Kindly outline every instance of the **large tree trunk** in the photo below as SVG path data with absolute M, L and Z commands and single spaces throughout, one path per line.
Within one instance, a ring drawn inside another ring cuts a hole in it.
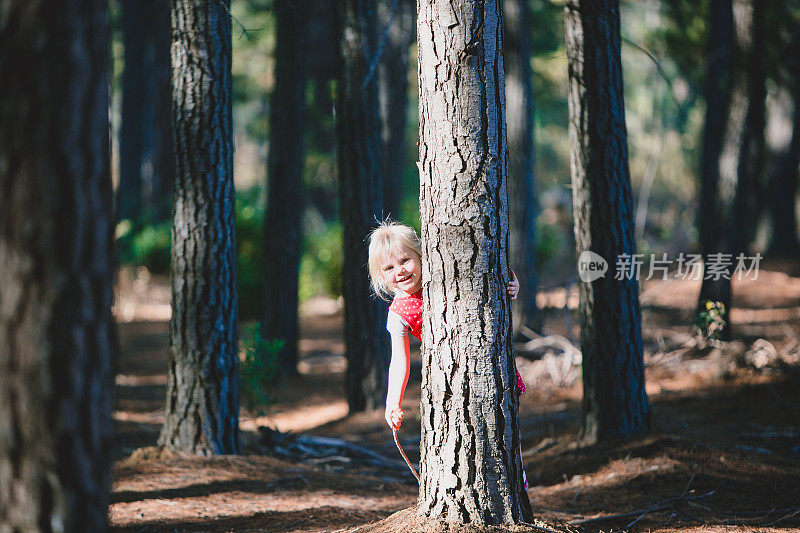
M 610 265 L 607 275 L 591 282 L 583 279 L 579 282 L 581 332 L 581 347 L 583 355 L 583 438 L 588 442 L 646 431 L 650 424 L 650 409 L 645 390 L 638 280 L 633 271 L 623 269 L 624 276 L 612 275 L 618 256 L 635 254 L 634 218 L 628 159 L 620 53 L 619 0 L 569 0 L 566 6 L 565 20 L 569 73 L 569 103 L 571 158 L 576 247 L 578 256 L 589 250 L 603 257 Z
M 122 21 L 125 57 L 122 79 L 122 107 L 120 137 L 120 181 L 117 193 L 118 218 L 160 222 L 169 218 L 172 196 L 173 154 L 171 145 L 170 106 L 171 83 L 170 76 L 170 3 L 166 0 L 124 0 Z
M 381 26 L 386 33 L 382 37 L 385 41 L 379 64 L 379 81 L 380 109 L 384 147 L 384 162 L 383 215 L 397 220 L 399 216 L 400 202 L 403 196 L 403 174 L 406 157 L 406 136 L 410 47 L 414 38 L 415 2 L 411 0 L 385 0 L 379 3 Z
M 537 290 L 536 259 L 536 224 L 537 208 L 535 191 L 534 122 L 534 97 L 530 64 L 531 54 L 530 24 L 528 18 L 528 2 L 524 0 L 504 0 L 506 87 L 508 125 L 511 253 L 512 264 L 523 291 L 513 305 L 515 329 L 522 325 L 538 331 L 541 325 L 536 299 Z
M 761 8 L 752 0 L 728 0 L 727 5 L 718 9 L 732 9 L 733 52 L 730 75 L 730 98 L 725 114 L 724 124 L 718 147 L 716 169 L 708 179 L 716 177 L 717 183 L 712 187 L 707 187 L 705 175 L 701 192 L 701 209 L 708 209 L 705 227 L 701 227 L 701 244 L 704 260 L 703 280 L 698 301 L 697 312 L 703 311 L 707 300 L 721 302 L 729 312 L 732 300 L 731 281 L 737 254 L 745 251 L 741 249 L 745 240 L 744 231 L 738 220 L 746 215 L 744 195 L 752 194 L 750 181 L 758 169 L 755 164 L 757 160 L 751 139 L 753 135 L 763 136 L 762 132 L 752 132 L 752 106 L 763 105 L 763 102 L 751 101 L 752 69 L 749 60 L 754 51 L 754 32 Z M 719 335 L 723 339 L 731 338 L 732 330 L 729 322 Z M 717 275 L 709 271 L 710 264 L 723 274 Z M 718 133 L 707 128 L 706 135 Z
M 419 513 L 434 517 L 443 516 L 449 521 L 483 524 L 511 524 L 531 519 L 530 503 L 523 487 L 518 420 L 518 395 L 512 346 L 511 304 L 505 289 L 510 279 L 509 254 L 508 184 L 501 2 L 479 0 L 422 0 L 418 6 L 418 28 L 421 213 L 424 262 L 423 283 L 423 353 L 421 469 Z
M 238 332 L 235 262 L 231 68 L 231 24 L 227 9 L 230 3 L 223 0 L 174 0 L 172 8 L 173 41 L 172 56 L 174 85 L 173 102 L 173 123 L 176 164 L 175 199 L 172 239 L 172 304 L 166 414 L 159 444 L 170 449 L 200 454 L 238 453 Z
M 343 292 L 345 303 L 345 337 L 347 362 L 346 389 L 350 412 L 381 408 L 385 403 L 389 353 L 388 336 L 385 327 L 388 306 L 371 293 L 367 268 L 367 238 L 372 226 L 381 215 L 383 176 L 382 143 L 376 72 L 369 76 L 369 67 L 376 51 L 376 16 L 374 2 L 367 0 L 347 0 L 339 3 L 340 45 L 342 62 L 337 104 L 337 133 L 341 220 L 344 228 Z
M 297 371 L 298 321 L 298 279 L 302 239 L 303 189 L 302 176 L 304 160 L 305 104 L 305 46 L 306 0 L 295 0 L 292 4 L 280 1 L 273 3 L 277 22 L 275 81 L 271 104 L 270 141 L 267 182 L 268 186 L 267 207 L 264 231 L 265 251 L 263 336 L 267 339 L 281 339 L 285 342 L 279 354 L 283 375 L 295 375 Z
M 113 386 L 112 361 L 117 335 L 111 314 L 113 295 L 113 238 L 111 181 L 109 168 L 108 81 L 107 69 L 109 44 L 105 2 L 97 0 L 67 0 L 60 2 L 20 0 L 3 2 L 0 18 L 2 96 L 0 100 L 0 321 L 0 523 L 0 531 L 106 531 L 110 488 Z

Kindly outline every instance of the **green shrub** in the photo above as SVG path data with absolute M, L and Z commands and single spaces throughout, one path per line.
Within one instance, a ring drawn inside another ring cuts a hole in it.
M 237 281 L 240 317 L 244 320 L 257 319 L 263 315 L 263 238 L 265 211 L 264 204 L 260 199 L 261 190 L 258 186 L 244 191 L 237 191 L 235 204 L 236 222 L 236 232 L 238 263 L 237 268 Z
M 122 264 L 142 265 L 148 268 L 151 272 L 166 275 L 170 270 L 171 220 L 160 223 L 140 226 L 129 220 L 123 220 L 117 226 L 117 233 L 119 257 Z
M 716 301 L 705 300 L 705 310 L 699 313 L 695 320 L 694 325 L 698 333 L 706 339 L 719 339 L 720 334 L 726 323 L 725 317 L 726 311 L 724 304 Z
M 245 408 L 256 417 L 264 414 L 265 410 L 275 400 L 266 391 L 280 379 L 281 368 L 278 354 L 286 342 L 282 339 L 276 339 L 266 340 L 261 336 L 260 325 L 254 324 L 246 329 L 246 337 L 241 344 L 239 376 L 240 397 Z

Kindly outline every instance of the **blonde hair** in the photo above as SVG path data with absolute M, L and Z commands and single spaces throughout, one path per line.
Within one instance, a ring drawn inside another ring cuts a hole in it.
M 370 234 L 368 265 L 372 288 L 377 295 L 387 301 L 394 296 L 383 277 L 381 269 L 383 262 L 391 256 L 401 256 L 405 248 L 413 251 L 420 259 L 422 254 L 419 239 L 414 229 L 410 227 L 390 220 L 386 220 L 380 223 Z

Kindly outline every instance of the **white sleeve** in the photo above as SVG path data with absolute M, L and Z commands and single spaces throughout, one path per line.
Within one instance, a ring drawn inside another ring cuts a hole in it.
M 388 332 L 392 335 L 397 335 L 402 336 L 407 334 L 408 325 L 405 322 L 400 315 L 390 310 L 387 317 L 387 324 L 386 328 Z

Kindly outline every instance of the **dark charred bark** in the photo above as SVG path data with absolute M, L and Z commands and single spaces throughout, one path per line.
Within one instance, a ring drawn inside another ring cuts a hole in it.
M 536 331 L 542 327 L 536 302 L 537 286 L 536 263 L 536 225 L 537 209 L 535 189 L 534 114 L 534 97 L 530 64 L 531 54 L 530 24 L 528 18 L 528 2 L 524 0 L 504 0 L 506 87 L 509 160 L 511 263 L 522 289 L 519 298 L 513 303 L 515 328 L 524 325 Z
M 236 266 L 234 223 L 231 64 L 231 24 L 228 12 L 229 2 L 222 0 L 174 0 L 172 5 L 173 125 L 176 163 L 174 212 L 172 236 L 172 303 L 166 413 L 159 444 L 166 448 L 200 454 L 238 453 L 238 325 L 235 277 Z
M 297 370 L 298 318 L 298 282 L 302 237 L 304 140 L 305 124 L 305 40 L 306 0 L 296 0 L 292 2 L 274 2 L 274 8 L 277 23 L 275 81 L 271 104 L 270 141 L 267 184 L 268 191 L 264 233 L 265 248 L 264 311 L 262 335 L 267 339 L 281 339 L 285 342 L 279 354 L 283 375 L 295 375 Z
M 118 219 L 131 219 L 137 222 L 159 222 L 168 220 L 172 201 L 173 156 L 171 142 L 170 107 L 171 103 L 170 54 L 170 4 L 168 0 L 124 0 L 122 21 L 125 56 L 122 78 L 122 106 L 120 136 L 120 180 L 117 192 Z
M 381 129 L 376 72 L 369 70 L 376 53 L 376 16 L 374 2 L 367 0 L 346 0 L 339 4 L 341 68 L 337 102 L 337 139 L 341 218 L 344 230 L 343 292 L 345 303 L 345 337 L 347 362 L 346 390 L 350 412 L 381 408 L 385 403 L 389 355 L 388 336 L 385 328 L 388 306 L 371 293 L 367 268 L 368 249 L 367 236 L 382 212 L 383 163 Z
M 108 86 L 108 36 L 106 3 L 98 0 L 67 0 L 55 3 L 30 0 L 6 1 L 0 11 L 0 77 L 3 81 L 0 104 L 0 346 L 0 531 L 106 531 L 110 492 L 113 386 L 112 360 L 116 349 L 116 332 L 111 313 L 113 298 L 113 250 L 112 195 L 109 161 Z
M 410 47 L 414 39 L 415 4 L 414 0 L 384 0 L 380 4 L 380 26 L 385 32 L 385 43 L 381 54 L 379 66 L 379 85 L 380 109 L 384 147 L 384 162 L 383 215 L 395 220 L 399 218 L 400 201 L 403 196 L 403 173 L 406 156 L 406 133 L 408 100 Z
M 508 154 L 506 131 L 501 2 L 470 0 L 422 0 L 418 5 L 418 26 L 420 151 L 419 156 L 423 258 L 423 374 L 421 408 L 422 427 L 419 511 L 423 515 L 479 524 L 512 524 L 530 520 L 531 512 L 527 495 L 523 488 L 518 419 L 518 395 L 512 346 L 511 304 L 505 289 L 509 281 Z
M 576 246 L 578 256 L 585 251 L 595 252 L 609 262 L 609 272 L 594 281 L 579 281 L 581 331 L 581 347 L 583 355 L 583 422 L 582 437 L 589 442 L 647 431 L 650 425 L 650 410 L 645 388 L 638 279 L 630 269 L 623 269 L 621 277 L 614 274 L 617 258 L 635 254 L 634 217 L 630 180 L 620 55 L 619 0 L 569 0 L 566 5 L 565 20 L 570 87 L 569 98 L 571 157 Z

